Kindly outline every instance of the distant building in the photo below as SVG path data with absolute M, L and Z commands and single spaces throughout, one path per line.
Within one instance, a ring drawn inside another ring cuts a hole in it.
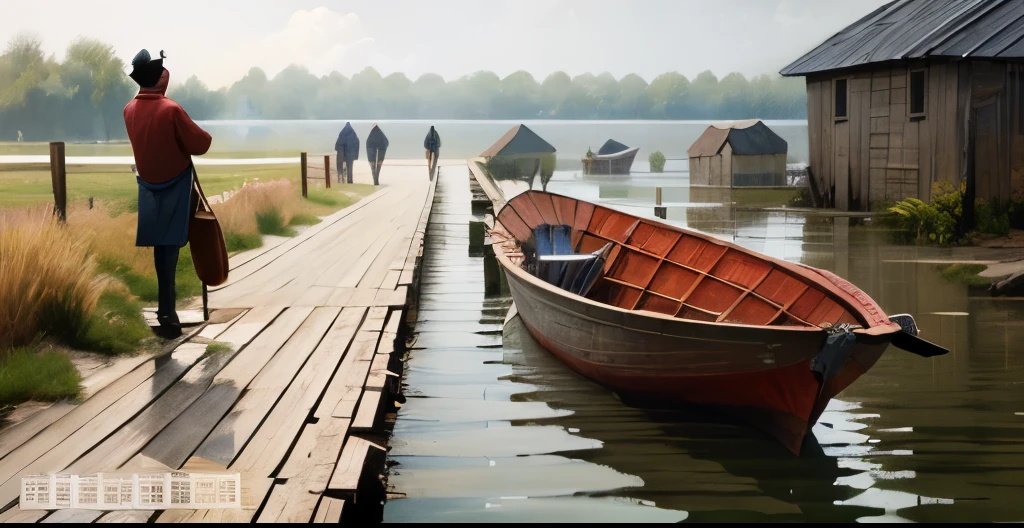
M 786 186 L 787 142 L 770 129 L 761 120 L 747 120 L 710 125 L 688 150 L 691 185 L 721 187 Z
M 930 200 L 932 183 L 941 180 L 957 183 L 966 176 L 969 197 L 1005 199 L 1024 186 L 1024 94 L 1021 88 L 1024 66 L 1024 1 L 1014 0 L 898 0 L 885 5 L 852 24 L 782 70 L 783 76 L 805 76 L 807 81 L 811 187 L 825 204 L 844 210 L 870 210 L 870 204 L 913 197 Z M 973 153 L 973 164 L 968 164 L 968 149 Z

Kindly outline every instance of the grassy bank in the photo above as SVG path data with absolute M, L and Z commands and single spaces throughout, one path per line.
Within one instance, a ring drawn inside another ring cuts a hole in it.
M 151 249 L 134 246 L 137 217 L 131 206 L 132 200 L 110 193 L 108 198 L 95 200 L 92 205 L 80 200 L 69 204 L 67 224 L 57 223 L 47 201 L 33 206 L 14 208 L 0 206 L 0 410 L 28 399 L 52 399 L 75 396 L 78 392 L 78 373 L 61 349 L 72 349 L 111 354 L 132 353 L 162 342 L 151 332 L 142 315 L 143 304 L 156 302 L 158 293 Z M 298 226 L 314 224 L 321 217 L 353 203 L 377 189 L 369 185 L 348 185 L 327 189 L 311 189 L 309 199 L 302 198 L 296 185 L 286 178 L 257 185 L 246 185 L 225 203 L 213 205 L 231 250 L 239 251 L 262 245 L 262 235 L 293 236 Z M 183 302 L 201 292 L 201 284 L 195 274 L 188 245 L 181 250 L 176 278 L 178 298 Z M 26 186 L 11 186 L 11 193 L 0 192 L 5 199 L 10 193 L 30 196 Z M 134 190 L 135 182 L 128 179 L 117 186 Z M 267 180 L 288 174 L 267 172 Z M 34 370 L 42 378 L 23 375 L 26 370 Z
M 88 165 L 67 165 L 67 190 L 69 202 L 87 200 L 91 197 L 99 201 L 126 204 L 134 203 L 137 198 L 137 183 L 128 166 Z M 52 203 L 53 199 L 51 178 L 48 166 L 22 165 L 0 166 L 0 208 L 26 206 L 44 203 Z M 254 165 L 197 167 L 197 172 L 205 193 L 209 196 L 240 188 L 244 182 L 267 181 L 286 178 L 299 182 L 299 167 L 297 162 L 293 165 Z

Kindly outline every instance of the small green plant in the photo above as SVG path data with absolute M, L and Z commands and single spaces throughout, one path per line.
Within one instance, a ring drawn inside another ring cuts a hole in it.
M 222 353 L 231 351 L 232 349 L 228 344 L 220 342 L 210 342 L 207 346 L 205 351 L 207 355 Z
M 224 235 L 226 248 L 229 253 L 245 251 L 261 247 L 263 245 L 262 238 L 259 234 L 254 234 L 227 232 Z
M 309 214 L 297 214 L 291 218 L 288 224 L 290 226 L 297 226 L 314 225 L 320 223 L 321 219 L 315 215 Z
M 28 347 L 14 349 L 4 354 L 0 354 L 0 408 L 21 403 L 30 400 L 47 401 L 76 397 L 79 393 L 80 374 L 66 354 L 55 350 L 37 352 Z
M 795 196 L 792 197 L 789 203 L 789 206 L 794 207 L 810 207 L 814 204 L 811 199 L 810 188 L 806 185 L 799 188 Z
M 650 168 L 651 172 L 659 173 L 663 173 L 666 160 L 665 156 L 659 151 L 655 151 L 650 154 L 648 159 L 650 164 Z
M 266 235 L 284 236 L 286 237 L 295 236 L 295 230 L 286 226 L 283 216 L 279 210 L 275 208 L 271 208 L 263 212 L 256 212 L 256 220 L 259 233 Z
M 107 354 L 125 354 L 137 351 L 141 342 L 152 335 L 150 328 L 143 317 L 141 304 L 126 292 L 109 289 L 102 294 L 92 315 L 71 344 L 77 348 Z
M 939 267 L 941 277 L 943 281 L 950 283 L 966 284 L 970 286 L 989 286 L 993 281 L 978 275 L 987 269 L 986 265 L 957 263 Z

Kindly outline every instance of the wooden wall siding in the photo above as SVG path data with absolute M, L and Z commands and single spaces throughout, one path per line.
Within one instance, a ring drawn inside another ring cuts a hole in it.
M 960 69 L 958 64 L 945 62 L 880 69 L 875 71 L 841 75 L 849 80 L 848 120 L 835 121 L 831 99 L 834 77 L 821 76 L 808 78 L 808 119 L 811 166 L 823 187 L 835 189 L 835 206 L 840 209 L 869 210 L 872 202 L 901 200 L 910 197 L 931 198 L 931 183 L 939 179 L 958 181 L 963 168 L 961 152 L 965 135 L 961 134 L 962 123 L 958 106 L 961 102 Z M 908 117 L 909 71 L 926 68 L 926 111 L 924 119 Z M 1000 127 L 1008 138 L 1012 129 L 1008 122 Z M 1004 149 L 1005 167 L 1012 164 Z M 1024 167 L 1019 178 L 1024 182 Z M 1007 150 L 1011 142 L 1007 139 L 1005 143 Z
M 1009 107 L 1011 111 L 1009 120 L 1011 124 L 1009 132 L 1010 142 L 1010 189 L 1011 195 L 1024 193 L 1024 132 L 1022 118 L 1024 95 L 1024 65 L 1011 65 L 1008 74 L 1008 92 L 1011 103 Z
M 750 156 L 734 156 L 730 145 L 726 144 L 719 155 L 693 158 L 689 159 L 691 184 L 701 186 L 728 187 L 734 186 L 734 175 L 741 174 L 777 174 L 779 182 L 775 185 L 785 185 L 786 159 L 786 154 Z

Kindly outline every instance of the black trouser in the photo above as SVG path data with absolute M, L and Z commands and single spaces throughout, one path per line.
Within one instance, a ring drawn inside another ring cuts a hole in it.
M 158 298 L 158 308 L 157 312 L 158 320 L 161 324 L 168 323 L 174 324 L 179 322 L 176 312 L 175 273 L 180 248 L 176 246 L 154 246 L 154 258 L 159 291 Z

